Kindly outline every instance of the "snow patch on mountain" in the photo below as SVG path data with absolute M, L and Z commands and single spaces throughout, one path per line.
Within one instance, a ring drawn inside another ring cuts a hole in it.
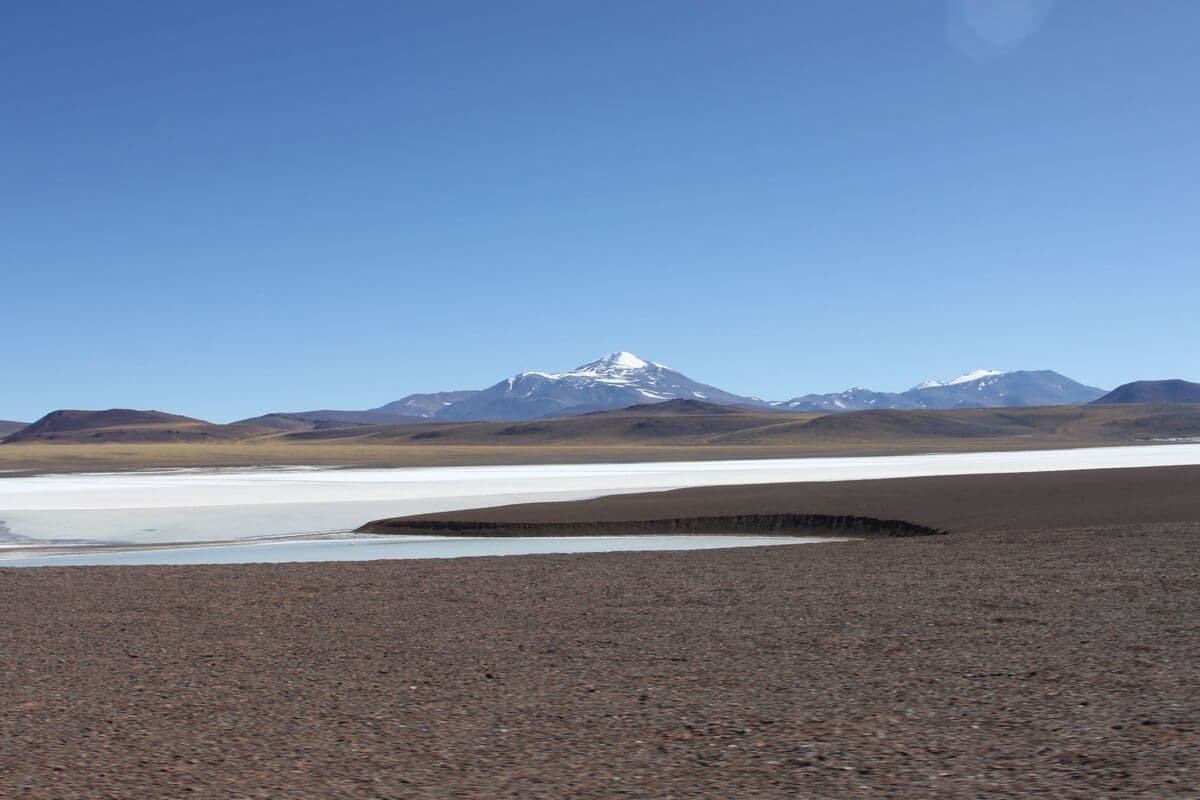
M 976 369 L 946 381 L 932 380 L 927 380 L 920 383 L 913 387 L 911 391 L 948 386 L 958 385 L 983 379 L 983 378 L 1000 376 L 1004 374 L 1002 371 L 982 369 Z

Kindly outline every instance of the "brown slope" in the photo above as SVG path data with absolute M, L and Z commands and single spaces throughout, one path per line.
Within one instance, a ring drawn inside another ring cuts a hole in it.
M 243 420 L 239 423 L 261 427 L 283 432 L 292 432 L 313 430 L 321 427 L 316 420 L 299 415 L 284 413 L 272 413 Z
M 29 425 L 29 423 L 4 420 L 0 420 L 0 438 L 8 436 L 21 430 Z
M 290 433 L 281 438 L 291 441 L 352 441 L 366 444 L 493 445 L 511 446 L 559 444 L 644 444 L 649 443 L 700 444 L 712 436 L 778 424 L 782 419 L 811 419 L 813 415 L 783 415 L 771 412 L 755 413 L 722 408 L 719 413 L 663 413 L 657 410 L 646 413 L 628 410 L 514 423 L 462 422 L 391 426 L 376 426 Z
M 729 414 L 740 413 L 746 410 L 738 407 L 726 406 L 690 399 L 677 398 L 671 400 L 653 403 L 639 404 L 620 409 L 588 412 L 585 416 L 656 416 Z
M 1200 437 L 1200 404 L 1144 405 L 1128 407 L 1134 410 L 1122 416 L 1116 416 L 1104 420 L 1099 426 L 1102 430 L 1114 436 L 1141 439 L 1180 439 Z
M 711 439 L 711 444 L 772 445 L 794 445 L 828 443 L 882 443 L 930 441 L 1015 441 L 1044 442 L 1048 447 L 1060 444 L 1098 444 L 1200 436 L 1200 405 L 1186 406 L 1123 405 L 1119 406 L 1061 406 L 1015 409 L 885 410 L 830 414 L 813 419 L 793 421 L 772 426 L 739 431 Z

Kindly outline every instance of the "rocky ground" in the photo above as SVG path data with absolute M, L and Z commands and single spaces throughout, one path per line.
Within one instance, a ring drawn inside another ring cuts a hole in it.
M 1170 522 L 1063 529 L 992 530 L 936 537 L 706 551 L 287 565 L 0 570 L 0 796 L 7 798 L 271 797 L 286 798 L 519 797 L 789 798 L 1200 797 L 1200 523 Z

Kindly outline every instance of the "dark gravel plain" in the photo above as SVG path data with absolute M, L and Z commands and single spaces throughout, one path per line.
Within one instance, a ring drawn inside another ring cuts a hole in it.
M 0 570 L 0 798 L 612 798 L 1050 798 L 1200 798 L 1200 522 L 1158 521 L 1066 528 L 981 529 L 944 536 L 726 550 L 322 564 Z

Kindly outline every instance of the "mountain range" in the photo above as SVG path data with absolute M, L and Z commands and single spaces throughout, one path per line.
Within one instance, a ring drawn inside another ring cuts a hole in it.
M 1056 372 L 976 370 L 946 381 L 926 380 L 901 394 L 857 388 L 838 393 L 805 395 L 785 401 L 769 402 L 755 397 L 736 394 L 693 379 L 669 367 L 626 352 L 615 352 L 565 372 L 524 371 L 480 390 L 460 390 L 410 395 L 375 408 L 363 410 L 326 410 L 272 413 L 240 422 L 291 431 L 369 424 L 398 424 L 428 421 L 522 421 L 580 414 L 677 399 L 755 410 L 838 412 L 877 409 L 935 409 L 1036 406 L 1090 403 L 1105 394 L 1102 389 L 1086 386 Z
M 837 394 L 807 395 L 777 404 L 782 408 L 792 411 L 814 411 L 835 412 L 878 409 L 927 409 L 1017 407 L 1084 404 L 1095 400 L 1104 395 L 1104 390 L 1084 385 L 1050 370 L 1004 372 L 993 370 L 976 370 L 946 381 L 927 380 L 902 393 L 879 392 L 862 388 L 853 388 Z
M 1183 381 L 1142 381 L 1125 385 L 1097 399 L 1099 391 L 1052 372 L 979 370 L 945 381 L 927 380 L 902 393 L 885 393 L 862 389 L 771 403 L 700 384 L 667 367 L 624 353 L 615 353 L 564 373 L 524 372 L 481 390 L 413 395 L 370 410 L 275 413 L 227 425 L 156 411 L 122 409 L 54 411 L 26 427 L 16 422 L 0 436 L 0 443 L 120 444 L 210 442 L 370 443 L 432 445 L 615 443 L 703 444 L 707 446 L 779 446 L 819 448 L 845 445 L 944 440 L 977 441 L 1008 437 L 1043 443 L 1193 439 L 1199 434 L 1200 385 Z

